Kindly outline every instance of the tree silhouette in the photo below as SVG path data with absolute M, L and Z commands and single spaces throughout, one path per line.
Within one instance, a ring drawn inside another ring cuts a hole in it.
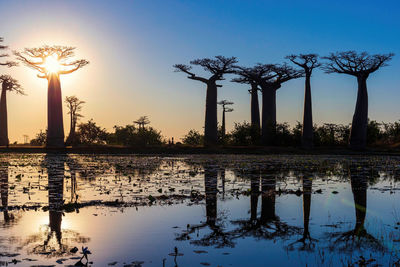
M 234 64 L 238 62 L 235 57 L 231 57 L 227 58 L 222 56 L 216 56 L 215 59 L 206 58 L 202 59 L 197 59 L 190 62 L 191 65 L 197 65 L 203 67 L 204 70 L 213 74 L 208 79 L 195 75 L 191 70 L 192 67 L 187 65 L 179 64 L 174 65 L 175 71 L 179 72 L 183 72 L 189 75 L 188 78 L 194 80 L 202 82 L 207 85 L 206 100 L 205 119 L 204 142 L 204 146 L 212 146 L 217 144 L 218 135 L 217 122 L 217 88 L 223 86 L 215 84 L 216 82 L 223 79 L 224 74 L 234 73 Z
M 234 82 L 245 84 L 249 84 L 252 88 L 248 90 L 251 96 L 251 124 L 252 132 L 251 136 L 253 145 L 258 144 L 259 140 L 261 127 L 260 124 L 260 117 L 259 104 L 258 95 L 259 87 L 258 83 L 261 79 L 259 69 L 256 67 L 252 68 L 240 67 L 238 65 L 236 72 L 234 73 L 240 76 L 231 80 Z
M 261 88 L 262 96 L 262 141 L 264 145 L 272 145 L 275 143 L 276 127 L 276 91 L 281 87 L 282 83 L 286 82 L 290 80 L 298 78 L 303 76 L 303 72 L 295 69 L 291 67 L 285 63 L 281 65 L 263 64 L 258 64 L 254 69 L 258 74 L 258 83 Z
M 9 144 L 8 133 L 8 127 L 7 106 L 7 102 L 6 98 L 7 94 L 7 91 L 15 92 L 18 94 L 24 95 L 24 92 L 18 81 L 12 78 L 11 76 L 7 75 L 1 75 L 0 78 L 0 82 L 2 85 L 2 89 L 0 101 L 0 146 L 8 146 Z
M 225 100 L 223 100 L 216 103 L 222 106 L 222 139 L 224 140 L 225 135 L 226 131 L 225 117 L 225 113 L 228 112 L 232 112 L 233 110 L 233 108 L 226 107 L 235 103 Z
M 0 61 L 0 66 L 5 66 L 10 67 L 17 66 L 18 64 L 17 62 L 11 61 L 3 61 L 5 62 Z M 0 59 L 9 57 L 10 56 L 6 53 L 1 53 L 3 50 L 7 50 L 8 48 L 8 46 L 5 46 L 0 44 L 0 55 Z M 0 38 L 0 42 L 1 44 L 4 40 L 1 36 Z
M 304 105 L 303 120 L 302 139 L 301 139 L 303 147 L 308 149 L 313 147 L 313 131 L 312 108 L 311 85 L 310 81 L 313 69 L 322 66 L 318 61 L 318 55 L 314 54 L 302 54 L 298 55 L 289 55 L 287 58 L 292 62 L 302 68 L 303 68 L 305 76 L 305 82 Z
M 14 53 L 17 57 L 17 59 L 29 67 L 39 72 L 36 77 L 48 79 L 48 122 L 47 147 L 64 147 L 64 132 L 62 110 L 62 97 L 60 79 L 60 75 L 70 74 L 87 65 L 89 62 L 83 59 L 77 60 L 73 60 L 75 47 L 61 46 L 48 46 L 47 45 L 37 48 L 26 48 L 21 52 L 14 51 Z
M 66 141 L 66 145 L 72 145 L 76 143 L 76 127 L 78 119 L 84 116 L 79 113 L 82 109 L 82 105 L 87 102 L 78 99 L 76 96 L 66 96 L 65 101 L 66 104 L 67 102 L 68 114 L 70 114 L 70 132 L 68 136 Z
M 381 67 L 387 66 L 387 62 L 391 60 L 394 55 L 394 53 L 370 55 L 366 52 L 358 53 L 354 51 L 349 51 L 345 52 L 332 53 L 328 56 L 323 58 L 327 60 L 323 67 L 326 73 L 332 73 L 347 74 L 357 77 L 358 87 L 357 100 L 352 122 L 350 137 L 350 147 L 353 149 L 364 149 L 366 145 L 368 118 L 368 104 L 367 81 L 370 74 L 376 71 Z
M 134 121 L 135 124 L 139 124 L 138 125 L 139 130 L 143 130 L 145 127 L 145 125 L 150 124 L 150 122 L 147 116 L 141 116 L 138 120 Z

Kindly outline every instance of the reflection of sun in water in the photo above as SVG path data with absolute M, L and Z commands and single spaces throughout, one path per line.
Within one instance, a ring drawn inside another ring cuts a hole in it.
M 47 73 L 57 73 L 60 69 L 61 68 L 60 63 L 56 54 L 53 54 L 46 57 L 43 67 L 44 66 L 45 68 Z

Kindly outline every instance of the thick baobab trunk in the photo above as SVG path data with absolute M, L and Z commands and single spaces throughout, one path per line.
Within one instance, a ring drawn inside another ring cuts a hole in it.
M 311 87 L 310 81 L 311 75 L 312 74 L 308 73 L 307 72 L 305 79 L 305 85 L 304 106 L 303 120 L 302 139 L 302 144 L 303 148 L 305 148 L 309 149 L 313 147 L 313 130 L 312 109 Z
M 215 82 L 209 82 L 207 85 L 206 100 L 205 121 L 204 142 L 205 146 L 213 146 L 217 144 L 217 86 Z
M 273 87 L 263 87 L 262 90 L 262 143 L 265 145 L 273 145 L 275 140 L 276 130 L 276 89 Z
M 0 146 L 8 146 L 9 144 L 8 134 L 7 109 L 6 97 L 7 91 L 7 82 L 3 82 L 0 103 Z
M 250 91 L 251 93 L 251 115 L 252 139 L 252 143 L 256 145 L 259 141 L 260 133 L 260 116 L 259 107 L 258 92 L 258 88 L 256 84 L 251 84 L 252 87 Z
M 62 102 L 62 98 L 60 80 L 58 74 L 51 74 L 48 80 L 48 118 L 47 147 L 64 147 L 64 130 L 63 125 Z
M 217 182 L 218 172 L 215 166 L 205 166 L 204 169 L 205 189 L 206 211 L 207 224 L 211 226 L 215 226 L 216 221 L 217 217 L 217 191 L 218 193 Z
M 367 140 L 368 112 L 368 99 L 367 86 L 366 82 L 368 77 L 364 75 L 360 75 L 357 79 L 358 83 L 358 90 L 357 99 L 354 116 L 353 117 L 351 130 L 350 137 L 350 147 L 353 149 L 364 149 L 366 146 Z

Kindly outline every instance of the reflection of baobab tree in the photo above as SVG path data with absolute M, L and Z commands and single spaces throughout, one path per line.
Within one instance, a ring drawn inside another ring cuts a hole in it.
M 302 177 L 303 195 L 303 233 L 302 238 L 299 239 L 295 242 L 289 245 L 289 247 L 293 247 L 296 244 L 301 244 L 301 245 L 298 250 L 305 250 L 310 251 L 314 249 L 315 245 L 314 243 L 315 239 L 311 238 L 309 227 L 310 215 L 311 207 L 312 185 L 312 183 L 313 179 L 311 175 L 306 175 Z
M 9 187 L 8 174 L 8 163 L 6 163 L 2 162 L 0 168 L 0 184 L 1 202 L 3 210 L 4 224 L 7 225 L 12 221 L 14 220 L 14 215 L 9 213 L 8 208 Z
M 276 171 L 262 171 L 261 173 L 261 213 L 258 219 L 257 212 L 258 200 L 260 181 L 260 174 L 253 173 L 250 177 L 251 185 L 251 191 L 250 202 L 251 206 L 250 213 L 250 219 L 244 220 L 236 220 L 231 222 L 235 225 L 239 227 L 229 232 L 233 239 L 251 236 L 260 239 L 276 240 L 289 238 L 293 235 L 299 233 L 299 227 L 291 226 L 280 220 L 275 211 L 276 197 L 276 178 L 277 174 Z
M 188 225 L 187 229 L 182 234 L 178 235 L 176 239 L 181 241 L 186 240 L 191 240 L 190 243 L 195 245 L 204 246 L 215 246 L 219 248 L 224 247 L 233 247 L 234 245 L 229 234 L 224 232 L 224 228 L 217 217 L 217 198 L 218 190 L 217 186 L 218 172 L 218 166 L 206 164 L 204 168 L 205 196 L 206 208 L 206 222 L 196 225 Z M 208 229 L 203 229 L 204 228 L 209 228 L 209 232 L 205 234 L 199 238 L 195 238 L 195 233 L 199 234 L 198 232 L 202 229 L 206 232 Z
M 345 252 L 351 252 L 355 248 L 361 249 L 364 248 L 372 248 L 376 251 L 383 251 L 386 249 L 377 238 L 367 232 L 364 225 L 367 211 L 367 194 L 368 180 L 366 175 L 357 171 L 349 169 L 350 175 L 350 182 L 354 200 L 355 216 L 355 222 L 354 229 L 343 233 L 339 232 L 330 233 L 329 237 L 332 241 L 329 245 L 329 249 L 333 250 L 337 250 Z
M 60 75 L 70 74 L 87 65 L 89 62 L 83 59 L 79 60 L 73 60 L 75 48 L 66 46 L 46 46 L 48 45 L 37 48 L 26 48 L 21 52 L 13 52 L 17 57 L 17 59 L 29 67 L 39 72 L 36 77 L 48 79 L 48 109 L 47 146 L 52 147 L 64 147 L 64 133 L 62 107 L 62 97 L 60 79 Z
M 39 233 L 29 236 L 25 240 L 22 245 L 23 247 L 28 246 L 28 252 L 30 253 L 50 256 L 58 256 L 71 254 L 70 249 L 70 244 L 74 243 L 72 247 L 78 244 L 83 244 L 88 242 L 90 238 L 83 237 L 78 233 L 74 231 L 66 229 L 62 229 L 62 222 L 64 199 L 64 176 L 66 157 L 65 155 L 55 155 L 47 154 L 43 165 L 47 168 L 48 178 L 49 221 L 49 225 L 45 226 Z

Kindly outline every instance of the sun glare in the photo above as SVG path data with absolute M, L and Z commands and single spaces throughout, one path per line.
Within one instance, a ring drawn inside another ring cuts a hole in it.
M 57 58 L 57 55 L 53 54 L 54 55 L 50 55 L 47 57 L 46 58 L 44 65 L 45 68 L 47 73 L 55 73 L 59 71 L 60 69 L 60 64 Z

